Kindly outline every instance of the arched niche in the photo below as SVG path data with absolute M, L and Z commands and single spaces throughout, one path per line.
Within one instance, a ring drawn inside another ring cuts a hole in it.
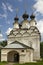
M 19 62 L 19 53 L 17 51 L 11 50 L 13 51 L 9 51 L 7 54 L 7 61 L 10 62 Z

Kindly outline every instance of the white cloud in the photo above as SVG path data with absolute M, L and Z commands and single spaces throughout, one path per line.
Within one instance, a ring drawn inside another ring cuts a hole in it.
M 3 37 L 1 40 L 0 38 L 0 42 L 5 40 Z
M 37 21 L 37 25 L 41 33 L 43 33 L 43 19 L 38 22 Z
M 6 18 L 8 16 L 5 14 L 0 14 L 0 18 Z
M 6 2 L 7 8 L 10 12 L 13 12 L 13 6 L 11 4 L 7 3 Z
M 7 32 L 5 33 L 8 35 L 9 35 L 11 30 L 12 30 L 12 28 L 8 28 Z
M 6 13 L 7 9 L 8 10 L 11 12 L 13 12 L 13 8 L 11 4 L 2 2 L 2 7 Z
M 3 36 L 0 32 L 0 38 L 4 37 Z
M 6 39 L 4 39 L 2 34 L 0 32 L 0 41 L 4 41 Z
M 36 20 L 38 21 L 37 23 L 37 27 L 38 27 L 41 34 L 41 41 L 43 41 L 43 19 L 40 18 L 39 22 L 38 20 L 37 16 L 39 16 L 39 12 L 43 17 L 43 0 L 35 0 L 36 2 L 33 6 L 35 9 L 36 18 L 37 18 Z
M 5 11 L 7 8 L 7 7 L 5 3 L 3 1 L 2 3 L 2 7 Z
M 8 10 L 11 12 L 13 12 L 13 9 L 11 5 L 9 7 L 8 5 Z
M 33 7 L 36 9 L 35 13 L 39 12 L 39 13 L 43 14 L 43 0 L 35 0 L 36 2 Z
M 43 32 L 41 35 L 41 41 L 43 41 Z
M 41 41 L 43 41 L 43 19 L 37 22 L 37 26 L 41 34 Z
M 7 20 L 8 11 L 11 12 L 13 12 L 13 8 L 11 4 L 2 2 L 2 8 L 4 12 L 4 14 L 0 14 L 0 18 L 5 18 L 6 23 L 8 19 Z M 7 23 L 10 24 L 10 22 Z
M 5 18 L 5 22 L 7 18 L 7 7 L 5 3 L 3 1 L 2 3 L 2 8 L 4 12 L 4 14 L 0 14 L 1 19 L 2 18 Z

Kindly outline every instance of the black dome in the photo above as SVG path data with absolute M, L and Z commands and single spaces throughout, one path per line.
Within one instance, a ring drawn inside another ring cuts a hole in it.
M 19 19 L 17 16 L 13 19 L 16 21 L 20 20 Z
M 30 16 L 25 12 L 22 17 L 24 18 L 22 19 L 26 19 Z
M 36 18 L 35 17 L 35 15 L 33 14 L 29 17 L 32 19 Z

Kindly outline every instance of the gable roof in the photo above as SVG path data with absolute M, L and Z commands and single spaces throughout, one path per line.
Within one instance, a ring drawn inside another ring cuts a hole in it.
M 31 26 L 29 29 L 34 31 L 36 28 L 37 32 L 39 32 L 40 33 L 37 27 L 35 26 Z
M 29 49 L 34 49 L 24 44 L 17 41 L 14 42 L 13 42 L 4 47 L 4 48 L 9 49 L 24 49 L 28 48 Z

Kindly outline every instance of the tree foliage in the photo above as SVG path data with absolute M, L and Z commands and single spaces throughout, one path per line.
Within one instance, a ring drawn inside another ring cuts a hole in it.
M 0 41 L 0 45 L 4 47 L 7 45 L 7 41 L 6 40 L 1 42 Z
M 43 57 L 43 42 L 41 42 L 40 47 L 40 55 L 42 59 Z

